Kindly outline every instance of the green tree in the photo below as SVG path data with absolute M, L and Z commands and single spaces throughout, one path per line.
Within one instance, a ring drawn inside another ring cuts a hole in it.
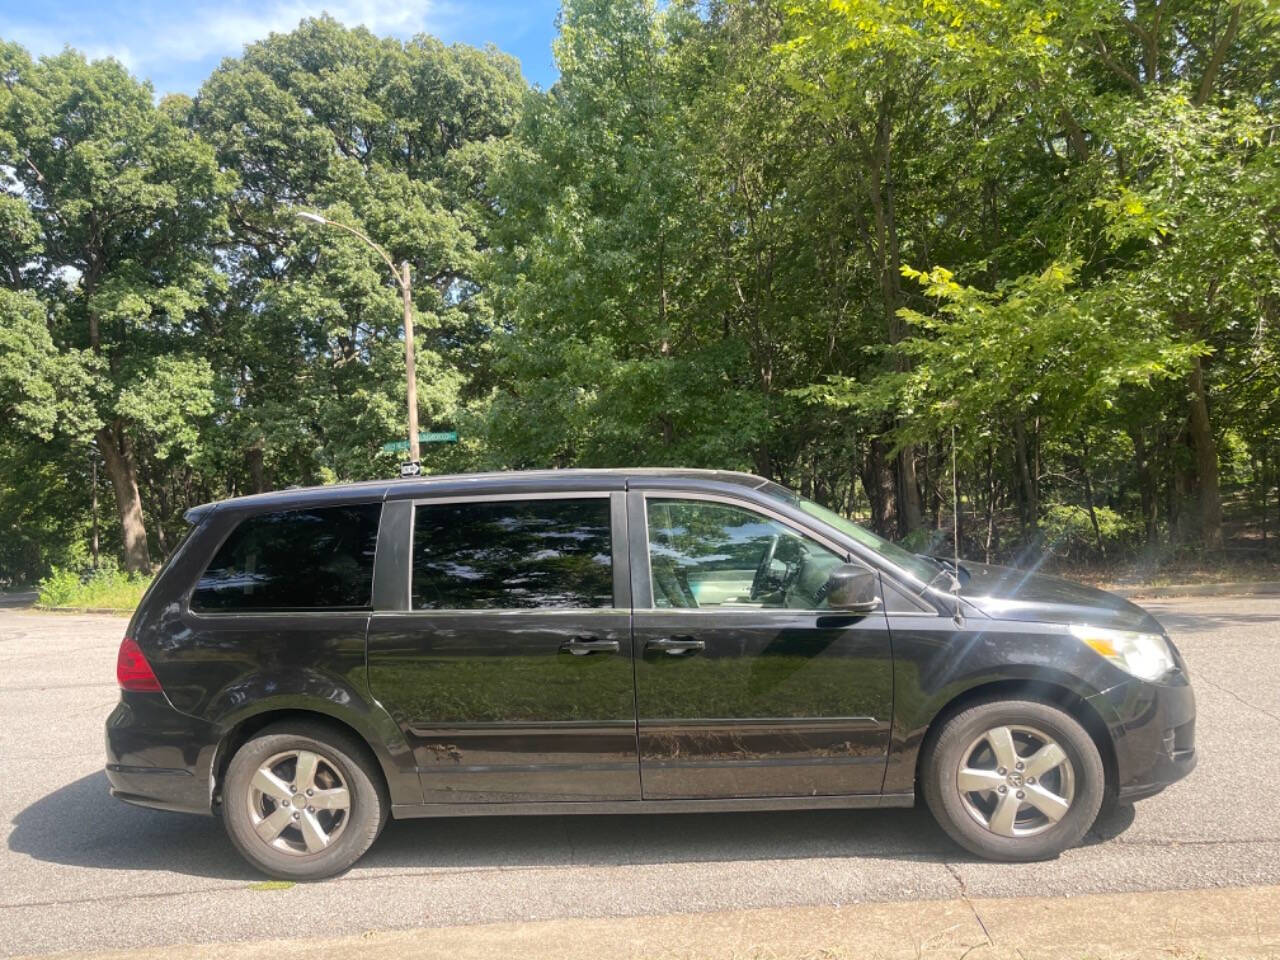
M 393 461 L 376 457 L 380 443 L 403 436 L 403 348 L 399 294 L 386 264 L 348 234 L 309 227 L 295 216 L 299 210 L 316 210 L 365 232 L 400 260 L 409 260 L 414 280 L 419 405 L 423 424 L 451 421 L 462 401 L 487 389 L 492 308 L 478 278 L 489 243 L 487 226 L 496 213 L 489 186 L 492 168 L 515 121 L 524 88 L 516 62 L 498 51 L 451 46 L 425 35 L 403 44 L 323 17 L 249 46 L 243 57 L 227 61 L 207 80 L 196 101 L 196 127 L 215 145 L 220 165 L 238 175 L 239 184 L 231 203 L 232 240 L 224 253 L 232 289 L 218 322 L 217 366 L 224 395 L 219 442 L 206 452 L 208 468 L 232 478 L 232 489 L 264 490 L 276 484 L 383 475 Z
M 1154 535 L 1155 481 L 1148 438 L 1157 433 L 1156 454 L 1175 461 L 1179 435 L 1195 454 L 1179 483 L 1199 497 L 1197 528 L 1210 548 L 1222 544 L 1216 429 L 1209 415 L 1216 399 L 1229 402 L 1241 367 L 1214 365 L 1217 376 L 1205 378 L 1206 361 L 1250 341 L 1260 349 L 1273 307 L 1274 247 L 1274 161 L 1273 64 L 1266 68 L 1267 35 L 1275 20 L 1255 4 L 1125 5 L 1099 0 L 1048 6 L 1036 3 L 887 4 L 816 0 L 790 10 L 792 40 L 781 50 L 807 109 L 836 127 L 869 113 L 902 76 L 923 108 L 907 112 L 903 127 L 879 124 L 885 145 L 911 128 L 922 130 L 893 179 L 903 204 L 915 202 L 897 259 L 868 255 L 874 265 L 948 265 L 967 293 L 929 302 L 940 284 L 901 295 L 884 282 L 880 302 L 913 326 L 912 343 L 890 334 L 898 377 L 835 379 L 803 395 L 831 405 L 893 410 L 897 445 L 927 443 L 944 426 L 921 397 L 975 399 L 1011 428 L 1011 437 L 968 424 L 961 441 L 1013 448 L 1013 472 L 1025 523 L 1034 527 L 1040 511 L 1041 452 L 1078 433 L 1074 425 L 1098 413 L 1099 385 L 1109 405 L 1126 404 L 1111 428 L 1131 437 L 1149 535 Z M 1076 263 L 1080 283 L 1021 319 L 1037 344 L 1070 351 L 1077 382 L 1056 382 L 1052 353 L 1023 352 L 1029 338 L 995 320 L 1054 275 L 1054 264 Z M 1113 349 L 1099 352 L 1081 335 L 1101 323 Z M 864 152 L 842 170 L 874 170 L 877 154 Z M 956 304 L 971 312 L 972 325 L 956 325 Z M 918 322 L 943 304 L 938 325 Z M 990 301 L 978 297 L 975 285 L 992 292 Z M 911 376 L 916 361 L 930 367 Z
M 155 104 L 150 86 L 135 80 L 116 61 L 89 62 L 73 51 L 33 63 L 18 47 L 0 46 L 0 165 L 12 182 L 0 221 L 25 247 L 20 255 L 9 254 L 4 282 L 26 296 L 4 298 L 5 335 L 27 341 L 21 357 L 33 368 L 8 406 L 38 436 L 57 428 L 95 441 L 111 481 L 122 529 L 125 565 L 130 572 L 148 569 L 150 557 L 138 480 L 137 449 L 144 439 L 190 451 L 196 438 L 192 423 L 211 411 L 210 374 L 202 322 L 224 286 L 214 266 L 212 242 L 223 228 L 223 203 L 233 178 L 218 170 L 211 150 L 185 126 L 189 103 L 177 97 Z

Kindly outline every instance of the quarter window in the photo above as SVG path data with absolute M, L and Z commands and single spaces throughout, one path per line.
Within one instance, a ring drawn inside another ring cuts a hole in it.
M 613 606 L 610 511 L 607 497 L 493 502 L 472 502 L 418 505 L 415 512 L 412 585 L 412 607 L 425 610 L 567 608 L 597 608 Z
M 196 585 L 191 606 L 198 611 L 282 611 L 343 608 L 365 609 L 371 606 L 373 570 L 381 503 L 264 513 L 244 520 L 226 540 Z
M 843 561 L 839 555 L 777 521 L 751 510 L 717 502 L 650 498 L 647 503 L 650 564 L 654 605 L 661 608 L 770 608 L 824 609 L 826 585 L 831 570 Z

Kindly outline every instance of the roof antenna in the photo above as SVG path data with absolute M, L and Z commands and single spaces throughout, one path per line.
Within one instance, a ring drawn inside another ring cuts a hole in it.
M 953 485 L 953 567 L 951 592 L 954 599 L 954 608 L 953 617 L 955 624 L 959 627 L 964 627 L 964 619 L 960 595 L 961 590 L 959 552 L 959 523 L 958 519 L 959 509 L 957 466 L 955 434 L 955 427 L 953 423 L 951 430 L 952 475 Z

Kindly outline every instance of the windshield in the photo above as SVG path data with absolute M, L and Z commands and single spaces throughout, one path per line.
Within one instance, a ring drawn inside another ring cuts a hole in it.
M 904 549 L 827 508 L 796 493 L 776 483 L 771 482 L 761 488 L 761 492 L 797 507 L 878 554 L 896 566 L 906 571 L 927 585 L 938 575 L 940 567 L 936 563 Z

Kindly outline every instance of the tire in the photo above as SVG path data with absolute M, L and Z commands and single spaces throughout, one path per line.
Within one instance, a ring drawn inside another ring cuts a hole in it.
M 319 880 L 346 870 L 366 852 L 384 827 L 390 807 L 380 771 L 364 743 L 349 734 L 320 723 L 288 722 L 270 726 L 239 748 L 230 762 L 222 791 L 222 814 L 227 833 L 242 856 L 257 869 L 274 878 L 297 881 Z
M 1011 862 L 1050 859 L 1079 842 L 1098 816 L 1106 788 L 1104 766 L 1096 745 L 1082 725 L 1063 710 L 1037 701 L 996 699 L 979 702 L 950 717 L 926 744 L 921 773 L 924 798 L 939 825 L 958 845 L 983 858 Z M 1059 754 L 1048 747 L 1056 746 L 1063 759 L 1048 767 Z

